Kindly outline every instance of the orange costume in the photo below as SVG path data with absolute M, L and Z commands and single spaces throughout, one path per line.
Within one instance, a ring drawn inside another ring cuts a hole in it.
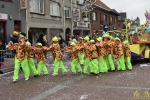
M 78 38 L 80 39 L 77 45 L 80 47 L 79 53 L 78 54 L 81 66 L 82 65 L 84 65 L 84 43 L 82 39 L 82 37 Z
M 20 67 L 21 64 L 24 73 L 25 79 L 26 80 L 30 79 L 29 78 L 29 72 L 27 71 L 29 71 L 27 59 L 26 54 L 27 47 L 25 41 L 24 40 L 24 36 L 22 35 L 20 35 L 20 39 L 21 38 L 19 43 L 17 43 L 13 44 L 13 43 L 8 44 L 8 49 L 13 50 L 15 50 L 17 52 L 15 56 L 15 62 L 14 71 L 13 82 L 16 82 L 18 80 L 18 76 Z
M 60 45 L 59 44 L 58 39 L 59 38 L 55 37 L 52 39 L 53 43 L 52 45 L 51 43 L 49 50 L 51 50 L 54 58 L 54 63 L 53 76 L 57 76 L 58 75 L 58 71 L 59 67 L 62 69 L 62 73 L 65 74 L 67 72 L 66 68 L 65 68 L 63 63 L 62 60 L 62 53 L 60 49 Z
M 48 75 L 48 71 L 46 65 L 46 59 L 44 53 L 44 51 L 46 51 L 50 49 L 46 47 L 42 47 L 42 44 L 41 43 L 37 43 L 37 47 L 34 47 L 34 51 L 35 53 L 38 57 L 37 61 L 38 65 L 37 64 L 38 68 L 37 66 L 38 74 L 39 76 L 41 73 L 42 70 L 44 73 L 44 75 Z
M 100 73 L 99 72 L 98 67 L 98 59 L 97 61 L 98 57 L 97 48 L 96 49 L 95 41 L 94 40 L 90 40 L 90 50 L 89 48 L 90 54 L 91 68 L 91 73 L 96 74 Z
M 108 71 L 107 68 L 106 60 L 107 56 L 106 52 L 106 48 L 104 44 L 104 42 L 102 42 L 102 38 L 101 37 L 97 38 L 97 40 L 98 42 L 96 44 L 99 56 L 99 60 L 98 58 L 99 62 L 99 66 L 100 72 L 103 72 L 101 73 L 106 72 Z
M 76 72 L 76 67 L 78 69 L 78 73 L 82 73 L 82 71 L 79 61 L 78 54 L 78 50 L 81 48 L 77 46 L 76 45 L 74 42 L 71 42 L 70 46 L 71 45 L 69 48 L 65 48 L 67 53 L 71 54 L 71 66 L 72 74 L 75 74 Z

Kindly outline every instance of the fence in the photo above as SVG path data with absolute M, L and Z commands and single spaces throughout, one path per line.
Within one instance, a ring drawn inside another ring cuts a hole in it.
M 15 51 L 7 50 L 0 50 L 0 74 L 2 74 L 13 70 L 14 66 L 13 68 L 14 64 L 14 53 L 13 52 Z

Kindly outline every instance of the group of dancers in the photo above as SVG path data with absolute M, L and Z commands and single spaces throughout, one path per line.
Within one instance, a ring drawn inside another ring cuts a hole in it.
M 54 65 L 53 72 L 52 76 L 57 76 L 60 67 L 64 76 L 67 72 L 67 70 L 64 66 L 62 59 L 63 54 L 62 51 L 64 51 L 71 55 L 71 70 L 72 74 L 81 73 L 85 74 L 89 74 L 97 75 L 100 73 L 105 73 L 109 71 L 115 71 L 116 69 L 120 71 L 125 71 L 126 69 L 131 70 L 132 70 L 132 65 L 130 61 L 130 57 L 131 57 L 130 53 L 129 42 L 127 41 L 122 42 L 118 37 L 114 38 L 109 35 L 109 33 L 106 33 L 103 37 L 99 37 L 98 36 L 97 41 L 91 39 L 87 36 L 83 38 L 81 36 L 79 39 L 77 43 L 76 43 L 72 41 L 69 46 L 62 49 L 60 49 L 59 41 L 59 37 L 53 37 L 49 47 L 44 46 L 43 47 L 41 43 L 36 43 L 36 45 L 32 47 L 30 42 L 26 41 L 25 36 L 22 35 L 14 32 L 14 34 L 17 34 L 19 38 L 19 43 L 16 43 L 10 42 L 7 46 L 8 49 L 17 51 L 16 52 L 14 62 L 14 69 L 13 82 L 17 82 L 18 81 L 18 77 L 20 66 L 22 67 L 24 75 L 26 81 L 28 80 L 31 72 L 34 74 L 34 77 L 38 77 L 41 75 L 41 71 L 43 71 L 43 75 L 47 75 L 49 74 L 48 70 L 46 66 L 46 60 L 44 52 L 49 51 L 51 51 L 53 58 Z M 35 66 L 34 59 L 34 55 L 37 55 L 37 67 Z M 117 62 L 117 67 L 115 67 L 114 62 L 115 58 Z M 83 68 L 82 70 L 82 66 L 84 66 Z

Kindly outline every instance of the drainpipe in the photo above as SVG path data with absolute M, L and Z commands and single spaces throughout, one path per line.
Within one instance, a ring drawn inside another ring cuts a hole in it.
M 27 36 L 26 36 L 28 40 L 28 19 L 27 16 L 28 18 L 27 14 L 28 16 L 27 12 L 28 14 L 27 10 L 28 6 L 26 9 L 26 32 Z
M 25 18 L 26 22 L 26 30 L 25 28 L 26 33 L 26 37 L 28 40 L 28 12 L 27 8 L 28 10 L 28 5 L 29 1 L 26 1 L 26 7 L 25 12 L 26 20 Z
M 72 8 L 73 4 L 72 6 L 72 0 L 71 1 L 71 37 L 73 34 L 73 6 Z
M 63 0 L 63 19 L 64 25 L 63 26 L 64 38 L 66 38 L 65 27 L 65 18 L 64 5 L 64 1 L 66 0 Z

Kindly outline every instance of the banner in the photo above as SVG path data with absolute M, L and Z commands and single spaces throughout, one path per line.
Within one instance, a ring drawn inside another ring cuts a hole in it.
M 20 0 L 20 3 L 21 9 L 26 9 L 27 7 L 27 0 Z

